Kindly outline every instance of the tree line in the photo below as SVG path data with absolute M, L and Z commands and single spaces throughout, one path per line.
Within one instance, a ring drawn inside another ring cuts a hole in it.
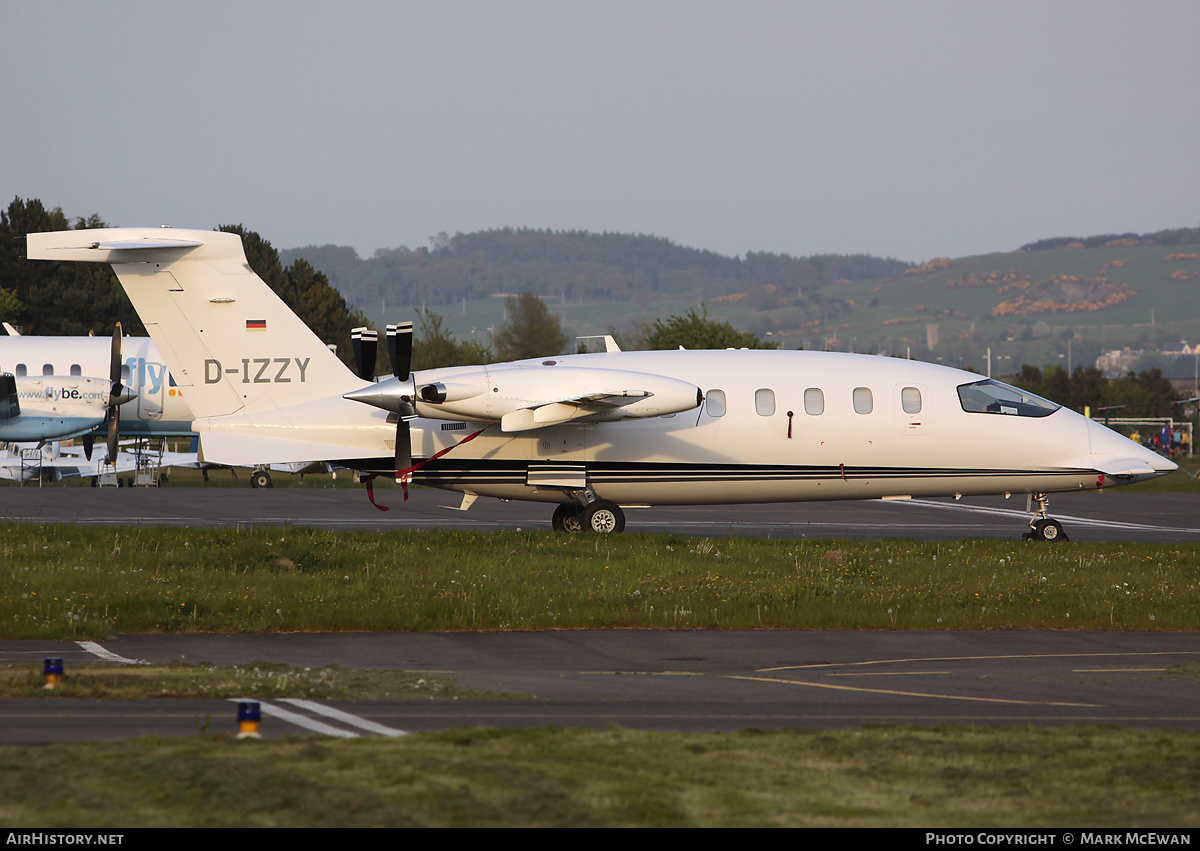
M 1012 381 L 1014 385 L 1081 413 L 1088 407 L 1093 418 L 1108 414 L 1113 417 L 1170 417 L 1181 419 L 1182 413 L 1177 401 L 1180 397 L 1158 367 L 1110 379 L 1096 366 L 1080 366 L 1069 372 L 1060 365 L 1051 365 L 1043 370 L 1026 363 Z
M 794 298 L 834 281 L 897 276 L 913 264 L 865 255 L 816 255 L 804 258 L 766 252 L 748 252 L 743 259 L 680 246 L 667 239 L 645 235 L 507 228 L 450 236 L 442 233 L 431 239 L 429 247 L 382 249 L 363 260 L 352 247 L 329 245 L 290 249 L 282 253 L 286 261 L 303 258 L 329 275 L 351 303 L 361 307 L 442 305 L 505 293 L 531 292 L 536 295 L 595 301 L 616 300 L 645 304 L 663 294 L 694 296 L 697 301 L 734 293 L 769 290 L 780 298 Z

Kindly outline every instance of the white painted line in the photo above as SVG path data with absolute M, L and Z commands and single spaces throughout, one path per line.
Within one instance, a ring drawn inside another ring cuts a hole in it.
M 317 702 L 304 699 L 282 699 L 282 701 L 337 720 L 358 728 L 381 735 L 393 737 L 408 735 L 406 731 L 395 729 Z
M 1034 513 L 1014 509 L 1010 509 L 947 503 L 931 500 L 914 499 L 910 501 L 889 503 L 898 506 L 903 505 L 926 508 L 936 508 L 945 510 L 1008 517 L 1028 519 Z M 1200 529 L 1162 526 L 1116 521 L 1110 521 L 1066 515 L 1052 514 L 1057 520 L 1086 525 L 1106 527 L 1117 529 L 1152 531 L 1165 531 L 1195 534 L 1200 534 Z
M 341 729 L 273 705 L 262 701 L 256 701 L 252 698 L 230 698 L 229 701 L 237 703 L 251 701 L 259 703 L 260 710 L 262 714 L 288 722 L 305 729 L 328 736 L 343 738 L 354 738 L 359 737 L 358 733 Z
M 104 648 L 99 643 L 88 641 L 78 641 L 77 644 L 84 650 L 93 654 L 106 661 L 130 664 L 139 664 L 138 660 L 129 659 L 118 655 Z

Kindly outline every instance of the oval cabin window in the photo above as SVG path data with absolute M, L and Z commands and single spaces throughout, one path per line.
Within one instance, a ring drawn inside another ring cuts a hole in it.
M 706 395 L 706 410 L 709 416 L 715 418 L 724 416 L 726 412 L 726 396 L 723 390 L 710 390 Z

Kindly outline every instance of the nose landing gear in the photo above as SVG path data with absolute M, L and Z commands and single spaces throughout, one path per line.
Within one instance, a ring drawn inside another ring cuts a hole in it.
M 1031 531 L 1023 535 L 1021 540 L 1062 541 L 1069 541 L 1068 537 L 1060 522 L 1047 516 L 1048 495 L 1044 493 L 1030 493 L 1029 498 L 1029 509 L 1032 509 L 1033 503 L 1037 503 L 1037 511 L 1030 523 Z

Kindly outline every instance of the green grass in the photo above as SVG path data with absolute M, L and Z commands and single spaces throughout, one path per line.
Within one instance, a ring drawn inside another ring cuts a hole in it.
M 114 633 L 191 632 L 506 630 L 557 628 L 725 628 L 928 629 L 1054 628 L 1186 630 L 1200 628 L 1200 546 L 1187 544 L 1042 543 L 983 540 L 944 542 L 727 538 L 711 540 L 668 535 L 569 536 L 543 531 L 464 531 L 332 532 L 304 529 L 201 530 L 148 527 L 114 529 L 12 523 L 0 527 L 0 638 L 101 638 Z
M 746 731 L 724 734 L 680 734 L 627 731 L 461 729 L 394 739 L 234 741 L 224 735 L 30 748 L 0 747 L 0 825 L 7 827 L 257 826 L 262 827 L 401 826 L 736 827 L 740 826 L 999 827 L 1191 827 L 1200 820 L 1200 754 L 1195 734 L 1096 727 L 980 729 L 946 726 L 928 729 L 873 726 L 849 731 Z

